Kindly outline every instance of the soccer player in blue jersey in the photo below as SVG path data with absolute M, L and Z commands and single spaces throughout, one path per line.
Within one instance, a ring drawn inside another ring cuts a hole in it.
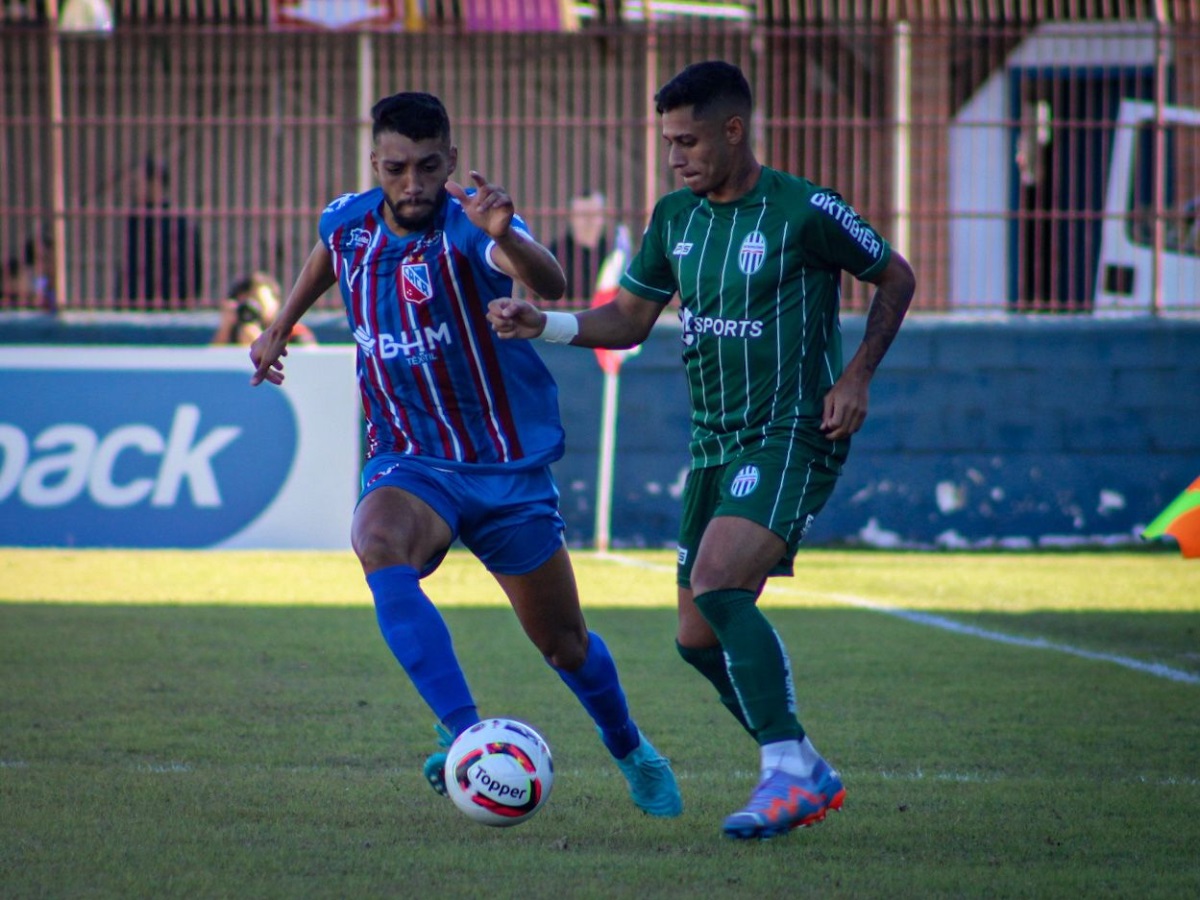
M 352 543 L 374 598 L 379 626 L 389 647 L 435 715 L 443 748 L 480 718 L 442 616 L 422 590 L 421 580 L 435 570 L 457 538 L 480 559 L 504 590 L 527 636 L 587 710 L 627 782 L 633 802 L 652 816 L 678 816 L 683 805 L 671 768 L 632 721 L 614 662 L 603 640 L 586 626 L 563 533 L 556 486 L 548 466 L 564 452 L 554 379 L 530 344 L 498 340 L 485 319 L 490 300 L 511 294 L 515 280 L 542 297 L 556 299 L 564 293 L 564 274 L 552 255 L 532 237 L 506 191 L 473 170 L 469 189 L 449 180 L 458 165 L 448 116 L 440 100 L 427 93 L 405 92 L 384 98 L 374 106 L 371 162 L 380 187 L 335 199 L 320 216 L 319 238 L 277 318 L 251 346 L 252 384 L 282 382 L 288 335 L 305 311 L 331 286 L 338 284 L 358 351 L 357 365 L 362 405 L 367 417 L 367 449 L 360 497 L 352 522 Z M 444 751 L 429 756 L 423 773 L 435 790 L 445 795 Z
M 678 293 L 682 325 L 682 350 L 692 407 L 691 469 L 684 490 L 678 566 L 678 652 L 717 688 L 719 699 L 759 744 L 761 776 L 746 807 L 725 818 L 723 832 L 734 839 L 767 838 L 820 821 L 843 804 L 845 793 L 840 776 L 817 752 L 797 718 L 791 666 L 785 647 L 756 603 L 769 575 L 792 574 L 793 557 L 812 519 L 826 505 L 847 456 L 851 439 L 866 417 L 869 383 L 906 315 L 916 284 L 909 264 L 834 191 L 758 163 L 750 143 L 751 91 L 740 69 L 720 60 L 687 66 L 655 95 L 669 162 L 685 185 L 657 202 L 640 249 L 621 281 L 621 290 L 610 304 L 581 313 L 541 312 L 525 301 L 497 300 L 489 317 L 499 335 L 514 338 L 539 338 L 587 347 L 624 348 L 643 342 L 668 301 Z M 841 272 L 876 285 L 862 344 L 844 365 L 839 326 Z

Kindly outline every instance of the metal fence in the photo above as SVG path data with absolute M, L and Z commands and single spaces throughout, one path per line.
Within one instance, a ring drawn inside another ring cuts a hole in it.
M 656 197 L 676 186 L 662 150 L 651 98 L 658 86 L 688 62 L 719 56 L 743 66 L 756 92 L 755 142 L 762 161 L 835 188 L 911 260 L 920 280 L 915 310 L 936 312 L 1200 312 L 1200 0 L 903 2 L 574 3 L 557 30 L 484 31 L 469 10 L 531 9 L 539 4 L 361 3 L 391 11 L 389 27 L 282 27 L 276 0 L 124 0 L 112 4 L 117 27 L 104 38 L 63 33 L 53 3 L 0 1 L 0 260 L 4 260 L 4 308 L 39 310 L 51 290 L 60 311 L 213 308 L 237 276 L 266 269 L 288 285 L 312 248 L 320 209 L 337 194 L 370 186 L 368 110 L 376 98 L 401 89 L 428 90 L 441 96 L 451 113 L 461 169 L 478 169 L 510 190 L 537 237 L 548 243 L 566 232 L 573 197 L 600 190 L 608 238 L 619 223 L 639 234 Z M 174 267 L 139 282 L 135 247 L 151 246 Z M 864 310 L 869 290 L 847 278 L 845 309 Z

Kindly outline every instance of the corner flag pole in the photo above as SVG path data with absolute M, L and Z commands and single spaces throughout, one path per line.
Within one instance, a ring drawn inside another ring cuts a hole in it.
M 604 373 L 604 388 L 603 392 L 595 523 L 595 549 L 602 553 L 609 551 L 611 536 L 611 514 L 619 384 L 619 371 L 606 371 Z
M 640 346 L 625 350 L 596 349 L 596 355 L 604 376 L 604 384 L 598 470 L 594 543 L 597 551 L 603 553 L 609 550 L 611 538 L 611 517 L 620 367 L 625 358 L 634 355 L 640 350 Z M 615 299 L 630 253 L 630 238 L 627 226 L 617 225 L 614 250 L 605 258 L 598 275 L 596 288 L 591 306 L 595 308 Z

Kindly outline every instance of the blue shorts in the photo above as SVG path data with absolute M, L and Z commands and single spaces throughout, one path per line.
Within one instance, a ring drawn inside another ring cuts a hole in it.
M 559 493 L 548 466 L 509 473 L 477 474 L 437 467 L 433 462 L 395 453 L 383 453 L 367 461 L 362 473 L 362 488 L 358 502 L 380 486 L 396 487 L 418 498 L 430 506 L 449 526 L 453 540 L 459 540 L 492 572 L 505 575 L 523 575 L 540 567 L 563 545 L 564 523 L 559 511 Z M 444 549 L 425 566 L 422 577 L 434 572 L 446 554 Z

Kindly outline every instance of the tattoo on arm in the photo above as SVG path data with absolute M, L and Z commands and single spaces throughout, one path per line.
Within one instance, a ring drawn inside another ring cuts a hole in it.
M 913 287 L 911 282 L 897 284 L 885 283 L 878 286 L 869 308 L 862 345 L 866 353 L 863 360 L 868 372 L 873 374 L 897 335 L 912 299 Z

